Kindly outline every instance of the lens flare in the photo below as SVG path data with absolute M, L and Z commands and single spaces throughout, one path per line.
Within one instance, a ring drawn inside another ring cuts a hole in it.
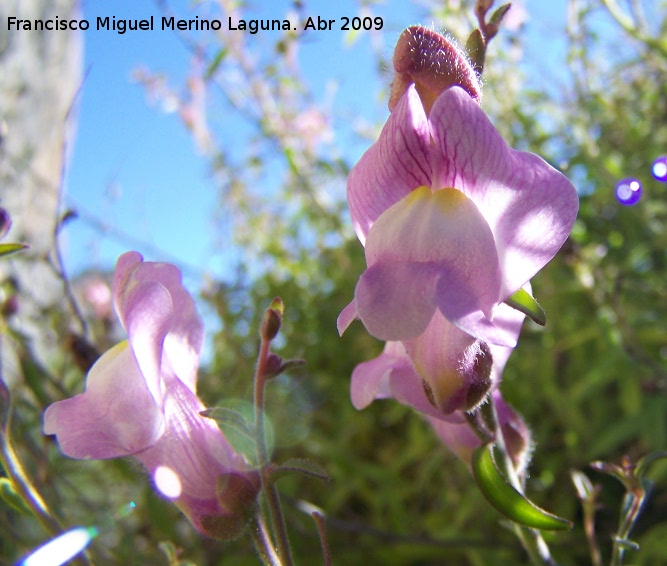
M 43 545 L 19 563 L 19 566 L 60 566 L 75 556 L 85 548 L 98 534 L 96 527 L 79 527 L 66 532 Z
M 667 182 L 667 154 L 656 159 L 653 164 L 652 169 L 653 176 L 660 182 Z
M 154 479 L 156 486 L 161 493 L 170 499 L 175 499 L 180 496 L 182 489 L 181 483 L 179 477 L 171 468 L 164 466 L 159 466 L 154 473 Z
M 615 190 L 616 197 L 619 203 L 626 206 L 631 206 L 637 203 L 641 199 L 642 191 L 642 186 L 638 179 L 631 178 L 621 180 L 617 184 Z

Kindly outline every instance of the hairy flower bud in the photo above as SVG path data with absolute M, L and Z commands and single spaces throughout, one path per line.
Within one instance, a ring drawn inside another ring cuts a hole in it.
M 392 111 L 409 86 L 414 83 L 427 115 L 439 95 L 450 86 L 459 85 L 478 103 L 481 98 L 481 87 L 476 74 L 463 51 L 446 38 L 434 31 L 421 26 L 411 26 L 404 31 L 399 38 L 394 52 L 393 63 L 395 74 L 389 100 L 389 109 Z

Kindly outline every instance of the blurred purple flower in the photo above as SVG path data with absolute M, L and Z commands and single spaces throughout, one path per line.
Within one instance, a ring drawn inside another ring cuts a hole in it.
M 210 536 L 224 538 L 240 526 L 241 516 L 254 499 L 258 489 L 254 474 L 230 445 L 215 422 L 198 414 L 206 408 L 196 395 L 196 380 L 203 335 L 203 325 L 191 297 L 181 283 L 181 273 L 175 266 L 163 263 L 144 262 L 137 252 L 129 252 L 119 258 L 114 275 L 113 294 L 115 308 L 129 338 L 105 353 L 89 371 L 85 393 L 50 405 L 44 413 L 44 433 L 56 435 L 62 451 L 70 457 L 82 459 L 103 459 L 132 456 L 147 469 L 159 490 L 176 504 L 198 530 Z
M 6 209 L 0 207 L 0 239 L 4 238 L 4 237 L 8 232 L 12 224 L 12 220 L 9 214 Z
M 515 347 L 522 318 L 502 315 L 503 302 L 524 286 L 552 258 L 567 238 L 578 211 L 577 191 L 564 176 L 534 154 L 510 149 L 475 101 L 457 85 L 443 90 L 427 113 L 413 84 L 397 103 L 377 142 L 367 151 L 353 169 L 348 180 L 348 201 L 354 227 L 365 249 L 368 267 L 357 284 L 354 300 L 339 314 L 338 329 L 342 334 L 354 318 L 360 318 L 369 333 L 382 340 L 403 342 L 408 357 L 432 394 L 431 399 L 442 412 L 473 408 L 469 392 L 475 374 L 479 376 L 479 391 L 491 372 L 488 344 Z

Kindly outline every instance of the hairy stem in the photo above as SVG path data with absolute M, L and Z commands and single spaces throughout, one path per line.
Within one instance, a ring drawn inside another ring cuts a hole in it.
M 262 336 L 254 384 L 254 401 L 257 461 L 260 473 L 261 485 L 269 511 L 272 529 L 281 563 L 287 566 L 292 566 L 293 562 L 291 550 L 279 496 L 270 476 L 270 469 L 265 435 L 264 408 L 265 387 L 267 379 L 267 362 L 269 354 L 270 341 Z

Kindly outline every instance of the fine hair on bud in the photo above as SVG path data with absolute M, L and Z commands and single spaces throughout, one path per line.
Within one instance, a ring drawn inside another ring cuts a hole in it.
M 462 49 L 457 46 L 454 41 L 424 26 L 411 26 L 404 31 L 399 38 L 394 51 L 393 62 L 395 73 L 389 100 L 389 110 L 393 109 L 410 85 L 414 83 L 427 113 L 439 95 L 448 88 L 455 85 L 462 87 L 478 104 L 481 99 L 481 87 L 476 72 Z

